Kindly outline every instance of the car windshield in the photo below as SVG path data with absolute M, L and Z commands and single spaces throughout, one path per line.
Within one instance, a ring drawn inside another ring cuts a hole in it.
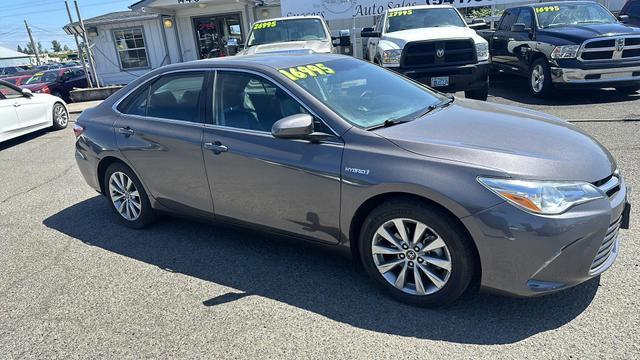
M 46 72 L 42 72 L 34 74 L 30 79 L 26 81 L 26 84 L 44 83 L 48 83 L 57 81 L 58 77 L 58 71 L 48 71 Z
M 367 128 L 379 126 L 388 121 L 394 122 L 409 121 L 428 111 L 430 107 L 443 101 L 445 97 L 421 85 L 380 67 L 363 61 L 349 58 L 328 61 L 320 64 L 311 64 L 288 68 L 278 69 L 286 76 L 302 87 L 312 95 L 347 121 L 359 127 Z
M 386 33 L 398 31 L 432 27 L 445 27 L 449 26 L 458 27 L 466 27 L 465 23 L 456 10 L 452 8 L 433 8 L 429 9 L 417 9 L 405 10 L 389 11 L 387 18 Z
M 535 6 L 534 9 L 537 18 L 538 24 L 541 28 L 547 28 L 583 24 L 605 24 L 614 23 L 617 21 L 613 15 L 601 5 L 596 3 L 563 3 L 561 4 L 542 6 Z
M 255 23 L 246 45 L 251 46 L 281 42 L 320 40 L 328 40 L 328 36 L 320 19 L 293 19 L 289 20 L 277 20 Z

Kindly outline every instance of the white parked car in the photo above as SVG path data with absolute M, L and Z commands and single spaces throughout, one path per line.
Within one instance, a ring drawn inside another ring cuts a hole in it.
M 51 127 L 56 130 L 66 128 L 69 120 L 69 114 L 65 102 L 60 98 L 47 94 L 33 94 L 29 89 L 22 89 L 0 79 L 0 142 L 4 141 L 42 129 Z

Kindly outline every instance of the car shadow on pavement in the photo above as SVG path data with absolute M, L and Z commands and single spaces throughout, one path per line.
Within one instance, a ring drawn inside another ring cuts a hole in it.
M 537 98 L 531 95 L 529 92 L 526 78 L 501 74 L 492 77 L 489 95 L 498 98 L 504 98 L 519 103 L 533 105 L 562 106 L 579 105 L 590 105 L 608 103 L 626 103 L 640 100 L 640 93 L 629 95 L 620 93 L 612 89 L 593 89 L 557 90 L 556 95 L 548 98 Z
M 90 245 L 156 266 L 167 271 L 179 273 L 238 290 L 210 299 L 202 299 L 193 306 L 221 306 L 247 296 L 262 296 L 316 313 L 338 322 L 377 332 L 403 336 L 470 344 L 504 344 L 513 343 L 566 324 L 583 312 L 593 300 L 599 286 L 599 278 L 563 292 L 541 298 L 517 299 L 488 294 L 471 295 L 449 306 L 436 309 L 417 308 L 396 302 L 382 293 L 367 276 L 357 263 L 328 250 L 277 236 L 226 225 L 212 225 L 168 217 L 145 230 L 131 230 L 120 225 L 103 197 L 97 196 L 66 208 L 45 220 L 44 225 Z
M 50 129 L 43 129 L 37 131 L 14 138 L 0 143 L 0 151 L 11 148 L 13 147 L 29 141 L 46 134 L 50 132 Z

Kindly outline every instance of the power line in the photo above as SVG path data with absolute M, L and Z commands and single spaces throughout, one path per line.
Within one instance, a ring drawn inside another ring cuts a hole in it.
M 50 8 L 42 9 L 35 11 L 26 12 L 22 13 L 15 13 L 3 14 L 3 16 L 21 16 L 37 14 L 41 14 L 44 12 L 52 12 L 63 11 L 64 8 L 59 7 Z M 92 4 L 86 5 L 82 5 L 83 9 L 88 8 L 104 6 L 112 5 L 115 3 L 131 2 L 131 0 L 114 0 L 107 3 Z

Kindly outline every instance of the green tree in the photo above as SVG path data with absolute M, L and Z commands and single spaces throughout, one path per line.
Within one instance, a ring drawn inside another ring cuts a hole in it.
M 24 47 L 24 52 L 27 54 L 34 54 L 34 50 L 31 43 L 29 43 L 31 42 L 27 43 L 25 49 Z
M 17 52 L 24 53 L 24 52 L 21 46 L 19 44 L 17 47 Z
M 40 41 L 38 41 L 37 44 L 38 53 L 43 53 L 45 52 L 43 47 Z
M 66 45 L 63 46 L 63 51 L 65 52 L 69 52 L 70 50 L 68 46 Z
M 62 51 L 62 47 L 60 43 L 56 40 L 54 40 L 50 43 L 52 44 L 52 48 L 54 52 L 60 52 Z

